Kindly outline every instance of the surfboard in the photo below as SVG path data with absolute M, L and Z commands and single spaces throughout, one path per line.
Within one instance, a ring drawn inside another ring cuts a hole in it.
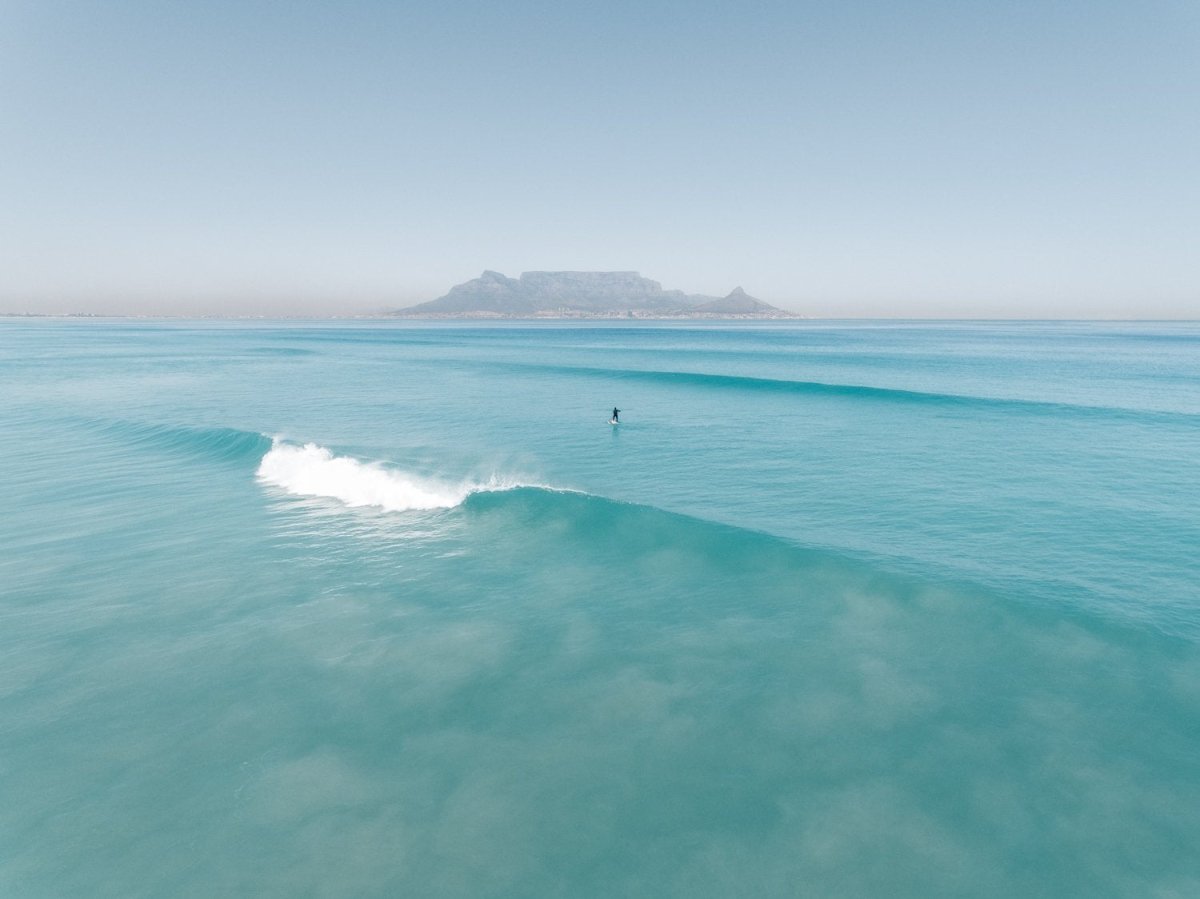
M 613 419 L 609 419 L 608 423 L 611 425 L 616 426 L 620 424 L 621 423 L 617 420 Z

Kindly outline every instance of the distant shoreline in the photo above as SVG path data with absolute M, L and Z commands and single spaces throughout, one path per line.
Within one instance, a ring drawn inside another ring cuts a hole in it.
M 582 313 L 453 313 L 398 314 L 389 312 L 333 315 L 213 314 L 123 313 L 18 313 L 0 312 L 0 318 L 73 319 L 113 319 L 148 320 L 152 319 L 234 321 L 311 320 L 345 321 L 350 320 L 377 321 L 590 321 L 687 321 L 691 320 L 724 321 L 742 320 L 759 321 L 782 320 L 813 320 L 808 316 L 790 313 L 778 314 L 744 313 L 710 313 L 676 314 L 638 312 Z
M 609 322 L 614 321 L 728 321 L 823 323 L 827 322 L 996 323 L 1020 323 L 1171 324 L 1200 324 L 1200 317 L 1179 318 L 1016 318 L 972 317 L 854 316 L 827 316 L 792 314 L 777 316 L 754 314 L 704 314 L 682 315 L 640 314 L 630 316 L 625 314 L 601 315 L 436 314 L 400 315 L 388 312 L 341 314 L 241 314 L 99 313 L 46 313 L 0 312 L 0 319 L 141 320 L 259 322 L 282 321 L 352 321 L 375 322 L 416 321 L 526 321 L 530 322 L 583 321 Z
M 604 312 L 575 311 L 520 313 L 482 312 L 410 313 L 391 313 L 385 317 L 396 319 L 468 320 L 672 320 L 793 320 L 807 318 L 801 315 L 782 311 L 767 313 L 671 313 L 632 310 Z

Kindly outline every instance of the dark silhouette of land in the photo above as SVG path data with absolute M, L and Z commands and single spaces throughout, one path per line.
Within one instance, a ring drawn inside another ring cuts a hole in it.
M 664 290 L 660 283 L 631 272 L 525 272 L 517 280 L 493 271 L 485 271 L 480 277 L 456 286 L 440 298 L 393 312 L 396 316 L 473 318 L 512 317 L 583 318 L 791 318 L 797 316 L 749 296 L 739 286 L 725 297 L 686 294 L 677 290 Z

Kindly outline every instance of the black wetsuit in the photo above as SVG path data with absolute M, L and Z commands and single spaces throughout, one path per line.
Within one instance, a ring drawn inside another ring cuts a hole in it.
M 619 412 L 620 410 L 614 407 L 612 414 L 612 421 L 616 422 L 619 421 Z

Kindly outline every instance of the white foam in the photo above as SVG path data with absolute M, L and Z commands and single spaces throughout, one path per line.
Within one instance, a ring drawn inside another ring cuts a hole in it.
M 391 511 L 427 510 L 455 507 L 472 493 L 484 490 L 500 490 L 520 486 L 495 479 L 482 483 L 463 482 L 457 484 L 441 483 L 383 467 L 377 463 L 363 462 L 350 457 L 334 455 L 330 450 L 312 443 L 301 445 L 288 444 L 277 439 L 261 461 L 257 473 L 260 480 L 298 496 L 326 497 L 336 499 L 352 507 L 372 506 Z

